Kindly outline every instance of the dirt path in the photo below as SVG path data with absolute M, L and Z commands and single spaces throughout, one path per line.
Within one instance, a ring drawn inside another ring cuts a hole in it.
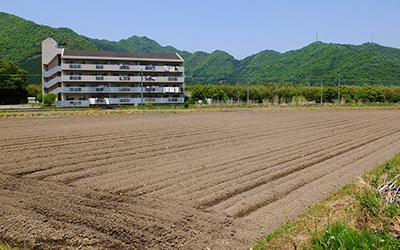
M 247 249 L 260 238 L 277 229 L 284 223 L 299 216 L 308 205 L 314 204 L 347 183 L 400 152 L 400 110 L 373 110 L 309 111 L 301 110 L 272 112 L 228 112 L 84 116 L 0 119 L 0 235 L 5 241 L 29 247 L 62 248 L 93 247 L 99 249 L 155 248 L 160 249 L 180 248 L 191 249 Z

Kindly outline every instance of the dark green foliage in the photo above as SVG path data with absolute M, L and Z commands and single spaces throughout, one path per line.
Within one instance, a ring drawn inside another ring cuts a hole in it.
M 26 86 L 26 78 L 27 72 L 11 62 L 7 62 L 0 59 L 0 104 L 15 104 L 25 102 L 27 98 L 27 92 L 25 88 Z
M 365 102 L 383 102 L 385 101 L 385 97 L 382 92 L 378 87 L 374 86 L 367 86 L 357 90 L 357 91 L 354 96 L 355 101 L 356 100 L 359 100 Z
M 390 99 L 391 102 L 396 103 L 400 102 L 400 95 L 393 95 Z
M 335 223 L 327 228 L 320 236 L 316 235 L 313 236 L 311 249 L 399 249 L 400 247 L 399 241 L 391 234 L 387 232 L 383 232 L 376 230 L 368 230 L 366 229 L 361 231 L 353 229 L 346 225 L 341 223 Z
M 50 106 L 54 104 L 57 98 L 57 95 L 52 93 L 48 93 L 50 94 L 46 94 L 43 99 L 43 102 L 45 106 Z

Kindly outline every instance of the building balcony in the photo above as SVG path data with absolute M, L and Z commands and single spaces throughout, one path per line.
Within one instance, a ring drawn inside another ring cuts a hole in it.
M 63 76 L 62 77 L 62 81 L 65 82 L 98 82 L 96 83 L 105 82 L 131 82 L 140 83 L 142 79 L 140 76 L 88 76 L 82 75 L 84 76 L 78 75 L 65 75 Z M 169 83 L 173 82 L 176 83 L 183 83 L 184 81 L 184 77 L 167 76 L 157 77 L 147 76 L 143 76 L 143 82 L 146 83 L 154 82 L 155 83 Z
M 141 87 L 113 87 L 103 86 L 100 86 L 96 87 L 63 87 L 55 89 L 53 93 L 85 93 L 83 94 L 92 93 L 105 93 L 109 94 L 116 93 L 141 93 Z M 148 86 L 144 86 L 143 89 L 143 93 L 182 93 L 182 89 L 179 87 L 168 87 Z
M 60 101 L 56 101 L 56 106 L 67 107 L 83 107 L 93 105 L 118 105 L 127 104 L 132 105 L 137 104 L 141 104 L 142 98 L 89 98 L 89 100 L 72 100 Z M 180 97 L 181 98 L 175 98 L 171 97 L 169 98 L 143 98 L 143 104 L 171 104 L 173 103 L 180 104 L 184 103 L 184 98 Z
M 173 72 L 184 73 L 184 66 L 164 66 L 142 65 L 127 65 L 121 64 L 123 65 L 93 64 L 62 64 L 61 68 L 65 71 L 65 70 L 69 71 L 73 70 L 80 71 L 112 71 L 135 72 L 139 72 L 143 70 L 143 72 Z

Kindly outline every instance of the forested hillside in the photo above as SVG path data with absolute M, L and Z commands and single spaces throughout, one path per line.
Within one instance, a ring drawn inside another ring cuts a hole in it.
M 249 73 L 251 83 L 262 82 L 280 82 L 307 85 L 318 85 L 322 82 L 326 85 L 333 85 L 337 83 L 338 73 L 340 72 L 345 84 L 352 85 L 377 84 L 384 85 L 400 85 L 400 49 L 382 46 L 375 43 L 367 43 L 360 45 L 327 44 L 320 42 L 314 42 L 300 49 L 281 53 L 270 50 L 265 50 L 240 60 L 236 59 L 226 52 L 218 50 L 211 53 L 182 51 L 170 46 L 162 46 L 155 41 L 145 37 L 132 36 L 119 42 L 89 38 L 78 34 L 68 28 L 54 28 L 38 24 L 10 14 L 0 12 L 0 59 L 13 62 L 28 71 L 28 83 L 40 83 L 41 65 L 41 42 L 46 38 L 51 37 L 58 41 L 61 46 L 71 49 L 100 50 L 112 50 L 138 52 L 178 53 L 185 59 L 185 66 L 186 82 L 190 84 L 198 83 L 207 84 L 235 84 L 239 82 L 246 82 Z

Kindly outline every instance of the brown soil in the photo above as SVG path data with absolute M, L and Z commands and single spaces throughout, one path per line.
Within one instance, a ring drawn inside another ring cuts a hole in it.
M 275 112 L 228 112 L 83 116 L 27 118 L 9 118 L 0 120 L 0 237 L 6 242 L 30 248 L 67 248 L 124 249 L 135 248 L 168 249 L 173 248 L 196 249 L 246 249 L 267 234 L 277 229 L 288 220 L 293 220 L 307 208 L 374 167 L 384 162 L 400 151 L 400 113 L 396 110 L 301 111 Z

